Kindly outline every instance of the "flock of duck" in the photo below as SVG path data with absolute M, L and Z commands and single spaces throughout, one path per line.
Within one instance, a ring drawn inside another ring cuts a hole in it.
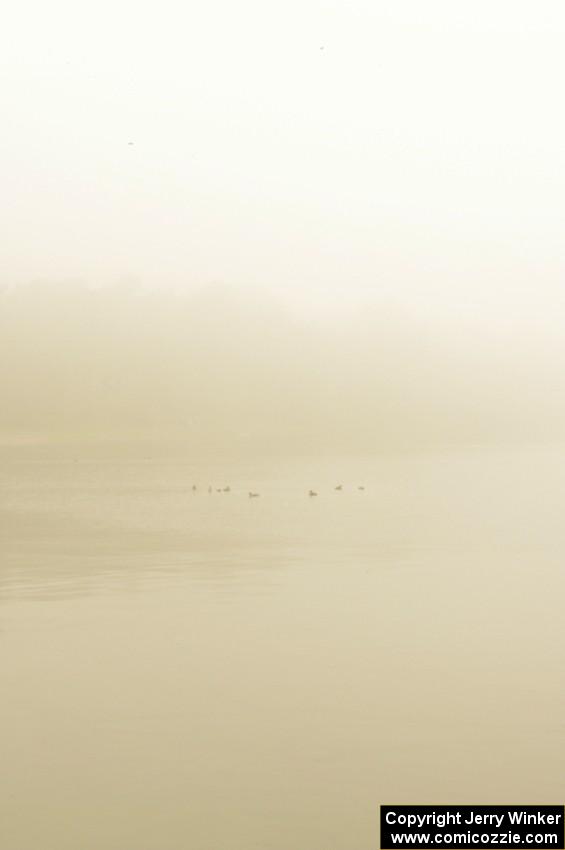
M 218 493 L 227 493 L 231 492 L 231 488 L 229 485 L 219 488 L 213 488 L 210 484 L 207 489 L 208 493 L 213 493 L 214 491 Z M 249 498 L 258 498 L 261 493 L 249 490 L 248 495 Z M 318 492 L 312 489 L 308 489 L 308 497 L 314 497 L 318 496 Z M 334 491 L 343 491 L 343 484 L 339 484 L 334 487 Z M 356 488 L 360 491 L 364 491 L 366 487 L 360 485 Z M 197 487 L 195 484 L 191 486 L 193 492 L 197 491 Z

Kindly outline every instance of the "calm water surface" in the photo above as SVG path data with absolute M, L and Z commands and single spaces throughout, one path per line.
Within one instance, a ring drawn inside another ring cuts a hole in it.
M 565 760 L 565 644 L 562 612 L 565 595 L 565 456 L 562 451 L 525 449 L 512 451 L 474 450 L 413 457 L 207 463 L 149 457 L 138 459 L 14 453 L 2 456 L 0 605 L 1 743 L 0 844 L 9 850 L 365 850 L 376 849 L 378 803 L 561 803 Z M 232 487 L 231 493 L 206 492 L 208 484 Z M 260 499 L 248 499 L 248 489 L 261 491 Z

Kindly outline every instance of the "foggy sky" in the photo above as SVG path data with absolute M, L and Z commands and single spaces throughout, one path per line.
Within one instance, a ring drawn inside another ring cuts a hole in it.
M 450 311 L 458 300 L 503 289 L 497 305 L 510 289 L 520 301 L 558 293 L 563 277 L 562 233 L 565 208 L 565 119 L 559 106 L 564 72 L 565 9 L 558 0 L 533 4 L 524 0 L 480 0 L 468 4 L 445 0 L 292 0 L 284 5 L 256 0 L 146 3 L 102 0 L 95 5 L 67 0 L 23 0 L 6 10 L 2 34 L 0 181 L 2 188 L 2 282 L 75 278 L 108 284 L 131 278 L 148 285 L 189 288 L 217 280 L 240 286 L 277 286 L 298 291 L 385 290 L 429 300 Z

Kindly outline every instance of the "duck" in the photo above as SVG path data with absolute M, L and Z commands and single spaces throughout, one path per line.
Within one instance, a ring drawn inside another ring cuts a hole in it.
M 317 496 L 318 494 L 317 492 L 311 489 L 310 489 L 308 494 L 310 497 Z
M 343 485 L 341 483 L 334 488 L 337 491 L 341 491 L 343 489 Z
M 250 499 L 251 498 L 256 498 L 260 496 L 261 495 L 257 492 L 249 491 L 248 495 Z

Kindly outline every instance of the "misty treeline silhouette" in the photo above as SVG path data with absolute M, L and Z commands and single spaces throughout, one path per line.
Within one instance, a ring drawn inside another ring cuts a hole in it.
M 143 292 L 123 287 L 93 289 L 86 286 L 37 284 L 0 291 L 1 385 L 2 402 L 0 435 L 6 439 L 19 436 L 61 439 L 167 439 L 187 441 L 198 450 L 307 451 L 370 452 L 384 447 L 533 437 L 557 433 L 563 422 L 561 403 L 556 406 L 555 379 L 541 382 L 535 370 L 516 369 L 516 357 L 497 357 L 496 349 L 457 343 L 457 331 L 444 335 L 439 327 L 408 318 L 410 314 L 369 308 L 346 320 L 314 321 L 299 317 L 270 292 L 211 285 L 184 295 L 161 291 Z

